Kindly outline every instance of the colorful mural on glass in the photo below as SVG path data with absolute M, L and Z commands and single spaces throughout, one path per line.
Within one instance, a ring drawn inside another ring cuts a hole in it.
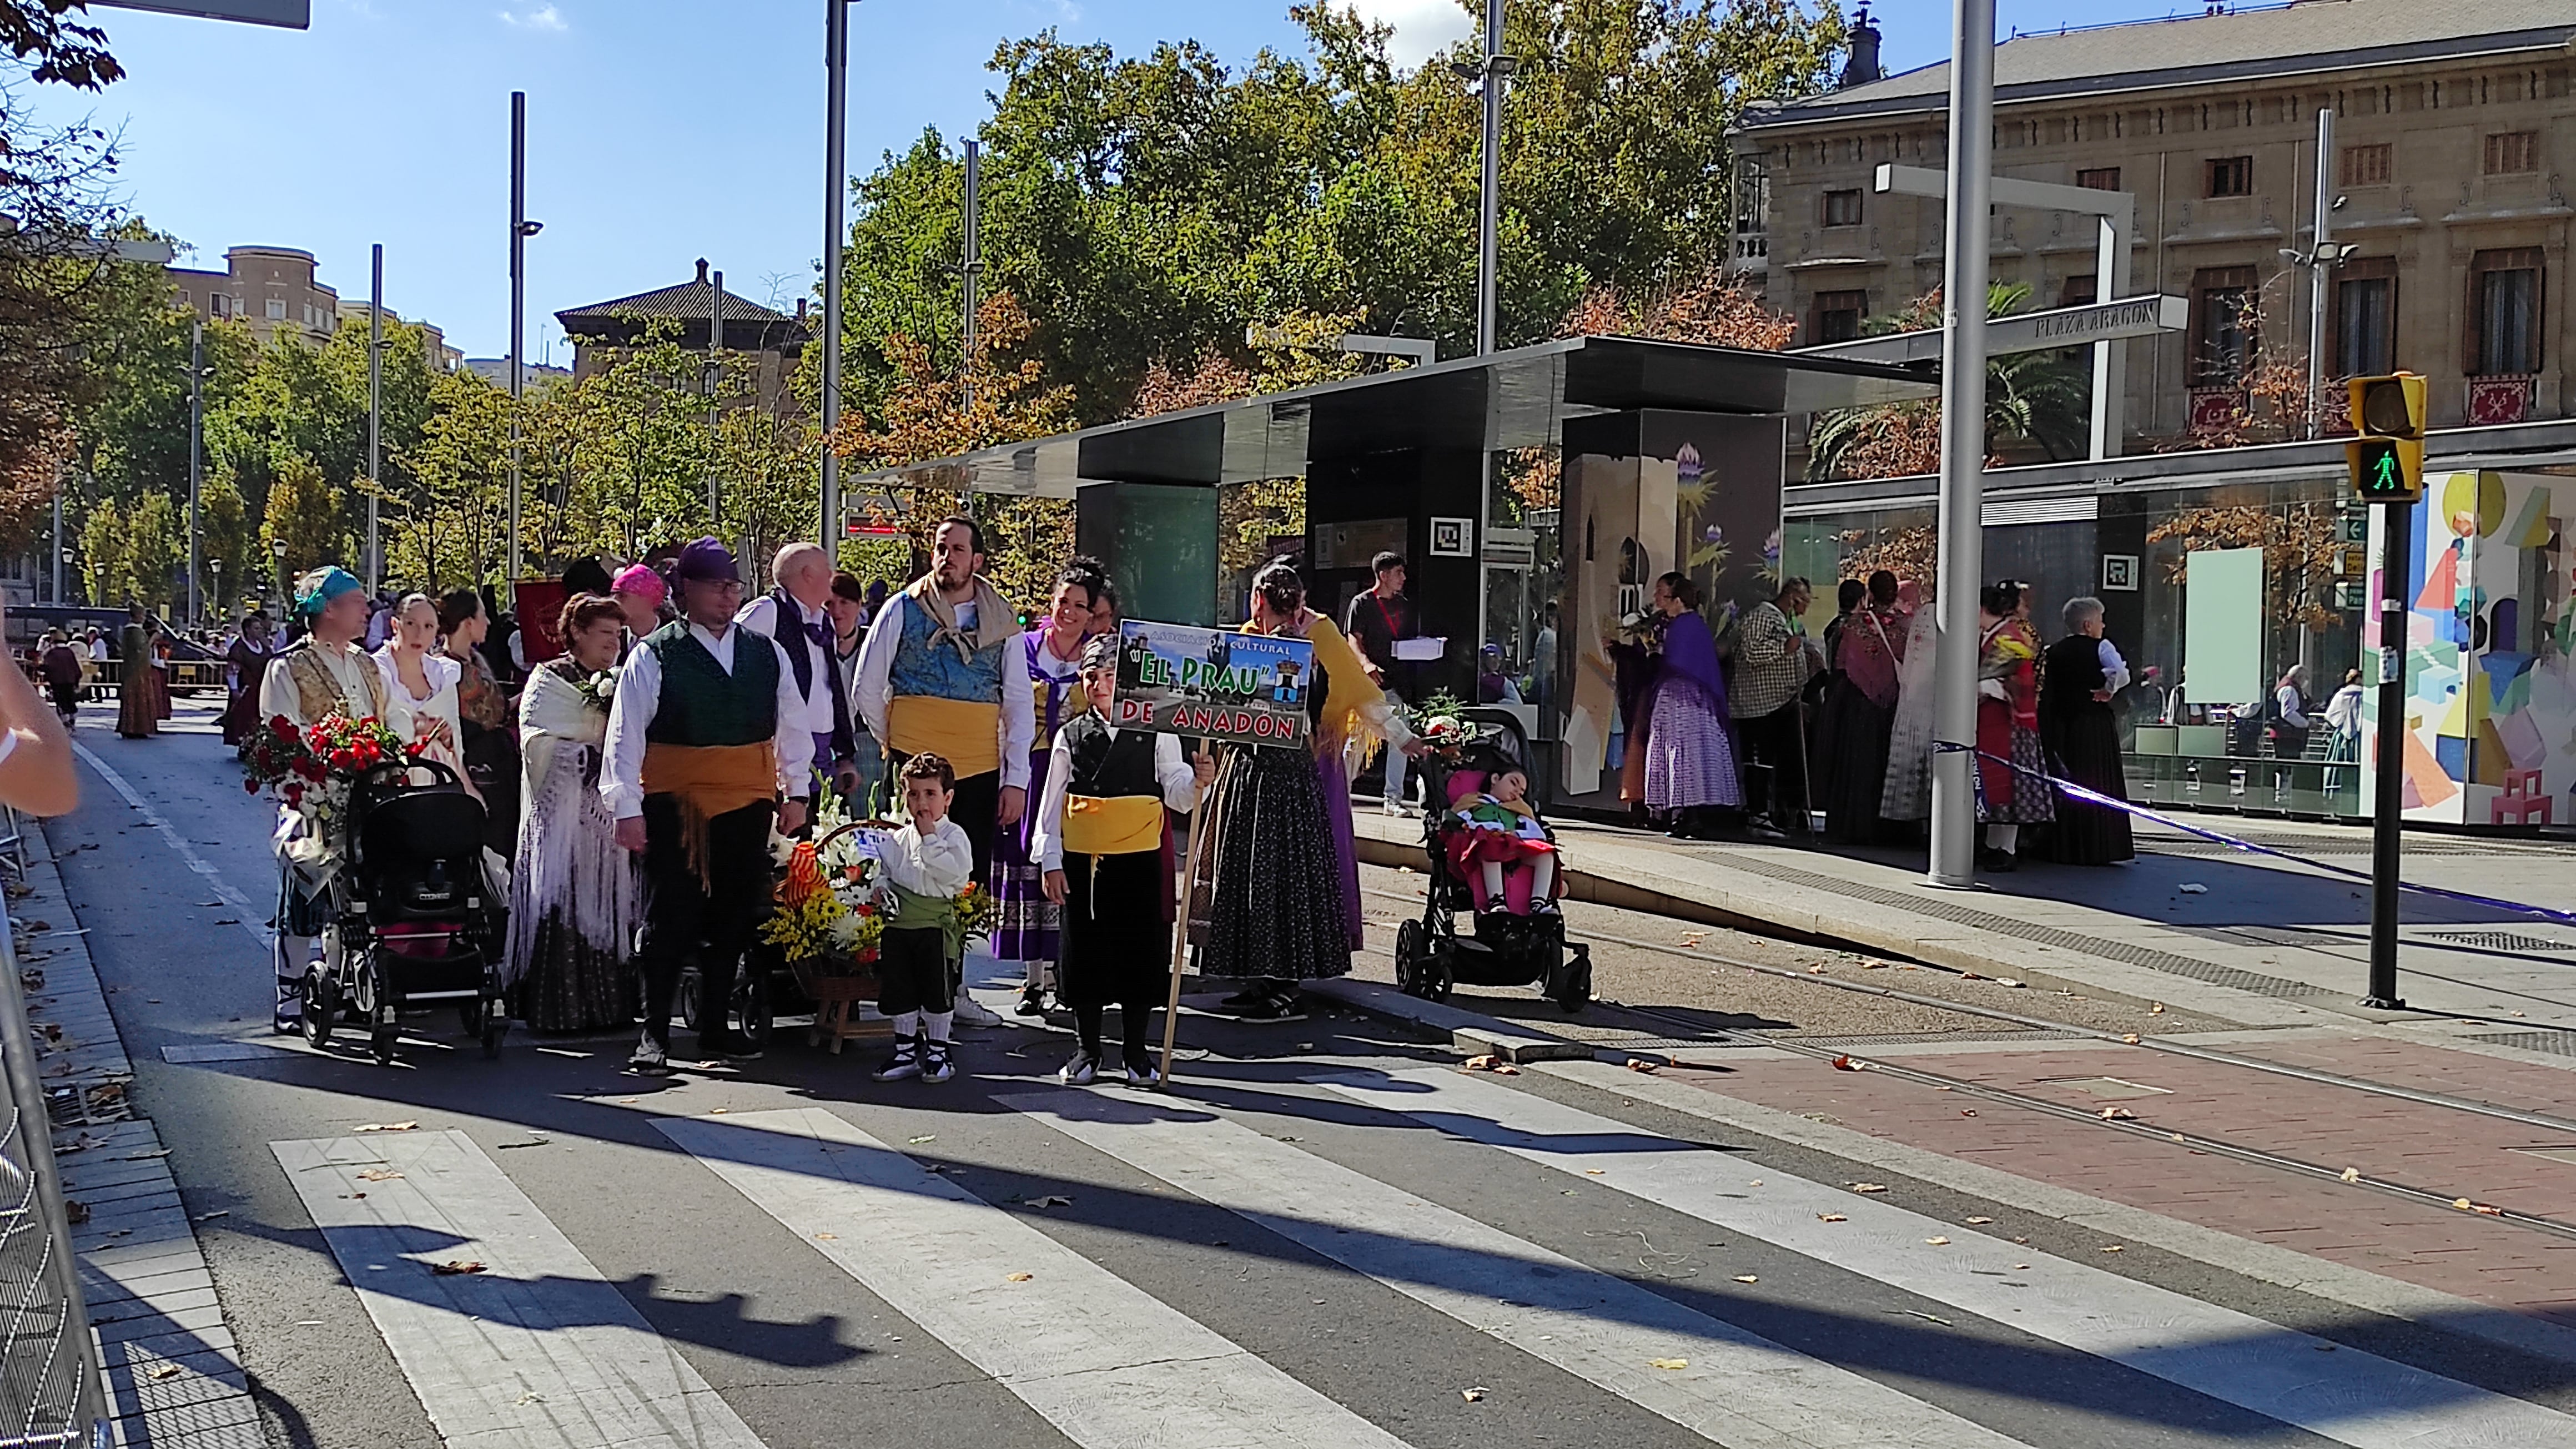
M 2476 826 L 2565 823 L 2576 816 L 2576 670 L 2570 663 L 2576 616 L 2570 609 L 2570 576 L 2576 569 L 2562 521 L 2576 515 L 2576 477 L 2465 471 L 2427 479 L 2424 503 L 2413 509 L 2405 547 L 2415 583 L 2407 615 L 2404 810 L 2410 820 Z M 2387 510 L 2373 509 L 2371 597 L 2382 593 Z M 2378 720 L 2369 719 L 2370 757 L 2376 759 Z M 2375 618 L 2365 626 L 2365 644 L 2379 646 Z

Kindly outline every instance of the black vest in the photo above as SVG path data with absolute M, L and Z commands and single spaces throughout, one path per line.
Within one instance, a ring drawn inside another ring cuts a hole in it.
M 1137 729 L 1120 730 L 1113 736 L 1096 711 L 1083 713 L 1064 725 L 1062 732 L 1072 760 L 1067 785 L 1070 794 L 1094 798 L 1113 798 L 1121 796 L 1162 796 L 1155 764 L 1155 734 Z
M 785 654 L 801 695 L 810 701 L 813 690 L 813 674 L 819 665 L 826 678 L 832 708 L 831 751 L 833 760 L 853 757 L 856 752 L 850 721 L 850 712 L 841 673 L 828 646 L 818 645 L 805 630 L 802 606 L 782 587 L 774 588 L 769 596 L 774 605 L 773 635 Z M 831 761 L 817 761 L 818 765 L 827 766 Z
M 776 652 L 757 647 L 766 638 L 754 631 L 735 629 L 733 668 L 729 674 L 689 629 L 685 619 L 665 626 L 642 641 L 657 656 L 662 672 L 660 694 L 646 737 L 651 742 L 693 747 L 746 745 L 774 739 L 776 733 L 779 666 Z

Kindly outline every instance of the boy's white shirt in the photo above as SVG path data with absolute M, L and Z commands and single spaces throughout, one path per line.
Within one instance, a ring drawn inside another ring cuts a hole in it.
M 878 857 L 887 880 L 911 894 L 942 898 L 953 897 L 974 878 L 972 844 L 965 831 L 952 820 L 944 818 L 925 836 L 915 824 L 908 824 L 888 835 Z

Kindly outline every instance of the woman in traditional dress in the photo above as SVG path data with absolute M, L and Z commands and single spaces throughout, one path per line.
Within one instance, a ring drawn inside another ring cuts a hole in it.
M 461 753 L 466 773 L 486 804 L 485 846 L 505 859 L 515 847 L 521 805 L 519 749 L 511 700 L 482 650 L 492 622 L 477 591 L 460 588 L 442 597 L 437 606 L 441 636 L 440 655 L 456 664 L 458 675 L 456 690 Z
M 1103 584 L 1101 568 L 1093 559 L 1076 558 L 1057 574 L 1044 627 L 1021 635 L 1016 652 L 1030 677 L 1033 720 L 1029 799 L 1044 793 L 1057 733 L 1065 722 L 1091 705 L 1078 677 L 1096 597 Z M 1042 1015 L 1048 980 L 1058 959 L 1061 908 L 1046 892 L 1035 848 L 1036 812 L 1028 810 L 1017 824 L 996 833 L 990 881 L 998 912 L 991 948 L 995 960 L 1024 963 L 1024 988 L 1015 1013 L 1031 1017 Z
M 1880 839 L 1880 818 L 1894 714 L 1899 700 L 1899 671 L 1904 660 L 1906 620 L 1897 612 L 1898 582 L 1892 573 L 1881 569 L 1869 577 L 1863 598 L 1845 613 L 1831 651 L 1835 667 L 1819 720 L 1817 754 L 1827 837 L 1844 844 L 1871 844 Z
M 138 602 L 129 605 L 129 620 L 120 633 L 118 735 L 132 739 L 156 736 L 161 715 L 155 691 L 161 677 L 144 606 Z
M 274 651 L 269 618 L 264 612 L 255 611 L 244 617 L 238 633 L 226 649 L 227 704 L 222 719 L 222 738 L 228 746 L 238 746 L 260 727 L 257 700 L 268 660 Z
M 1296 1019 L 1296 981 L 1346 975 L 1362 937 L 1345 751 L 1362 757 L 1380 737 L 1411 751 L 1416 739 L 1360 657 L 1328 619 L 1305 607 L 1305 589 L 1293 567 L 1283 560 L 1264 566 L 1254 579 L 1252 615 L 1242 632 L 1306 638 L 1313 644 L 1315 670 L 1306 687 L 1312 740 L 1304 747 L 1230 744 L 1194 827 L 1216 830 L 1210 848 L 1203 849 L 1193 900 L 1204 887 L 1206 931 L 1198 962 L 1203 976 L 1249 980 L 1250 985 L 1225 1003 L 1251 1019 Z
M 1885 821 L 1910 827 L 1928 818 L 1938 620 L 1933 598 L 1913 582 L 1899 585 L 1898 603 L 1905 616 L 1904 641 L 1897 684 L 1897 705 L 1892 718 L 1880 812 Z
M 628 962 L 643 898 L 637 857 L 616 844 L 614 812 L 598 789 L 611 694 L 607 686 L 624 640 L 624 618 L 617 602 L 588 594 L 566 602 L 558 630 L 566 652 L 532 670 L 520 704 L 521 788 L 526 810 L 516 843 L 505 972 L 515 1013 L 540 1032 L 586 1032 L 626 1027 L 638 1008 L 637 977 Z
M 2045 775 L 2037 712 L 2039 640 L 2028 621 L 2029 591 L 2025 586 L 2008 580 L 1987 587 L 1981 594 L 1979 675 L 1976 747 L 1979 753 L 1980 817 L 1985 823 L 1986 847 L 1980 854 L 1980 869 L 2007 873 L 2017 868 L 2016 853 L 2021 825 L 2045 823 L 2054 818 L 2054 792 Z
M 385 685 L 386 707 L 383 723 L 405 742 L 419 744 L 419 758 L 433 759 L 453 770 L 468 792 L 481 796 L 467 770 L 461 748 L 462 729 L 457 686 L 462 673 L 455 661 L 435 651 L 440 624 L 435 603 L 423 593 L 408 594 L 394 612 L 391 637 L 373 655 Z
M 1649 810 L 1669 822 L 1668 834 L 1681 839 L 1710 839 L 1717 834 L 1716 810 L 1743 803 L 1733 745 L 1727 731 L 1727 694 L 1711 631 L 1698 610 L 1700 591 L 1686 575 L 1673 571 L 1656 579 L 1652 599 L 1658 620 L 1659 650 L 1644 699 L 1644 800 Z
M 2104 633 L 2104 605 L 2089 596 L 2068 601 L 2062 615 L 2069 632 L 2046 652 L 2039 703 L 2040 729 L 2046 755 L 2059 779 L 2117 800 L 2127 799 L 2114 698 L 2128 683 L 2128 668 Z M 2134 859 L 2131 824 L 2125 812 L 2071 798 L 2060 799 L 2049 848 L 2050 858 L 2065 864 L 2101 865 Z
M 1084 645 L 1080 679 L 1088 705 L 1055 734 L 1036 809 L 1033 845 L 1047 898 L 1062 910 L 1058 992 L 1076 1016 L 1077 1053 L 1058 1074 L 1066 1085 L 1089 1085 L 1103 1065 L 1102 1020 L 1108 1005 L 1121 1010 L 1122 1061 L 1129 1085 L 1154 1086 L 1161 1078 L 1148 1046 L 1153 1011 L 1166 1000 L 1174 880 L 1171 861 L 1162 844 L 1168 810 L 1188 811 L 1216 771 L 1212 756 L 1186 762 L 1178 735 L 1118 729 L 1107 722 L 1117 671 L 1117 638 L 1104 634 Z

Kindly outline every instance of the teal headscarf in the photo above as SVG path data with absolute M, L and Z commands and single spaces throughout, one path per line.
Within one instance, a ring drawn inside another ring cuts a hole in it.
M 331 601 L 344 594 L 363 589 L 361 582 L 345 570 L 336 566 L 329 566 L 306 573 L 297 582 L 295 605 L 298 615 L 308 619 L 317 617 Z

